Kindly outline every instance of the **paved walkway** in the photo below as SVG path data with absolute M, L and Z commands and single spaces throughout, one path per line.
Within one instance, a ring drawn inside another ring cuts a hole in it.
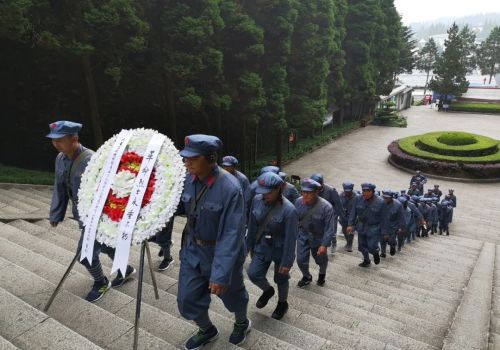
M 374 182 L 379 189 L 388 188 L 395 190 L 407 188 L 411 175 L 392 166 L 387 161 L 388 154 L 387 147 L 392 140 L 411 135 L 434 131 L 448 130 L 465 131 L 500 139 L 500 116 L 451 113 L 443 113 L 425 106 L 412 108 L 402 113 L 408 117 L 408 128 L 396 128 L 371 126 L 360 129 L 288 165 L 285 170 L 290 174 L 296 174 L 302 177 L 310 175 L 315 172 L 323 172 L 327 182 L 333 184 L 337 189 L 341 189 L 341 183 L 346 180 L 352 180 L 357 186 L 364 181 Z M 476 184 L 438 180 L 430 177 L 428 182 L 429 186 L 438 183 L 444 192 L 453 187 L 457 196 L 458 207 L 455 213 L 451 233 L 457 235 L 500 244 L 500 184 Z

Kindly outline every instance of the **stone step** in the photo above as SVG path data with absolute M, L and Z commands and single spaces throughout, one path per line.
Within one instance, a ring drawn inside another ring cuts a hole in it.
M 90 341 L 101 347 L 109 349 L 132 349 L 133 324 L 128 322 L 96 305 L 89 303 L 65 290 L 61 290 L 48 312 L 48 315 Z M 0 269 L 0 280 L 3 288 L 25 302 L 38 309 L 43 308 L 55 288 L 54 284 L 21 267 L 14 264 L 7 264 Z M 140 349 L 176 349 L 174 346 L 141 329 L 139 336 Z M 0 260 L 6 260 L 1 256 Z
M 64 266 L 56 264 L 46 257 L 35 253 L 29 250 L 25 250 L 25 259 L 20 256 L 21 245 L 26 246 L 34 250 L 45 252 L 53 259 L 59 261 L 69 261 L 72 257 L 71 253 L 62 251 L 59 247 L 47 244 L 43 241 L 32 241 L 37 237 L 25 237 L 20 231 L 15 234 L 20 246 L 15 247 L 15 243 L 4 242 L 4 247 L 0 247 L 1 256 L 9 256 L 9 260 L 16 260 L 17 264 L 47 279 L 56 283 L 64 271 Z M 81 296 L 90 288 L 91 283 L 90 279 L 84 276 L 88 274 L 83 267 L 77 264 L 74 269 L 75 273 L 79 274 L 80 280 L 69 285 L 73 287 L 72 292 Z M 164 331 L 158 335 L 159 330 L 154 327 L 158 320 L 158 310 L 151 306 L 147 306 L 142 310 L 146 310 L 143 318 L 149 321 L 151 328 L 146 330 L 162 338 L 161 334 L 171 334 Z M 176 319 L 176 322 L 185 326 L 183 328 L 191 332 L 187 334 L 171 326 L 168 329 L 180 338 L 177 345 L 181 347 L 183 340 L 184 342 L 195 329 L 192 325 L 180 319 Z M 221 329 L 222 333 L 221 338 L 227 339 L 232 328 L 231 314 L 227 313 L 223 318 L 219 315 L 215 315 L 214 321 L 225 326 Z M 321 344 L 325 343 L 325 339 L 317 339 L 295 329 L 290 335 L 290 337 L 296 337 L 296 341 L 306 339 L 312 344 L 317 343 L 319 348 Z M 114 313 L 114 310 L 119 309 L 125 304 L 131 303 L 136 294 L 136 288 L 133 290 L 128 289 L 130 296 L 127 296 L 123 302 L 109 306 L 105 303 L 103 307 Z M 273 344 L 293 348 L 293 346 L 277 339 L 257 331 L 252 334 L 255 339 L 259 338 L 266 338 L 267 344 Z M 134 316 L 132 307 L 131 312 L 124 311 L 124 315 L 118 314 L 121 317 L 126 317 L 127 320 L 132 321 Z M 114 295 L 118 295 L 123 294 L 118 291 L 113 290 L 113 295 L 108 296 L 102 300 L 114 300 L 118 298 Z M 175 295 L 171 297 L 169 303 L 176 306 Z M 87 279 L 88 288 L 81 288 Z M 170 323 L 163 319 L 162 323 L 166 326 Z M 10 253 L 11 250 L 16 250 L 16 256 Z M 5 227 L 0 233 L 5 237 Z M 166 338 L 171 341 L 173 334 Z M 38 261 L 33 262 L 35 255 Z M 151 287 L 149 295 L 152 296 L 152 289 Z M 247 344 L 252 344 L 251 338 Z M 174 318 L 181 316 L 176 314 Z M 14 235 L 9 236 L 14 239 Z M 223 308 L 222 304 L 218 307 Z M 267 331 L 266 327 L 262 328 Z M 169 311 L 173 311 L 170 307 Z
M 171 279 L 176 279 L 178 275 L 178 266 L 174 266 L 174 268 L 166 272 L 164 272 L 173 278 Z M 392 294 L 396 295 L 413 295 L 414 293 L 414 289 L 416 289 L 412 287 L 410 292 L 401 293 L 400 291 L 395 291 L 397 292 Z M 360 280 L 360 285 L 363 285 L 363 288 L 366 288 L 366 281 L 365 280 L 361 281 Z M 427 303 L 433 303 L 433 301 L 429 301 L 429 297 L 425 297 L 423 301 Z M 383 291 L 385 287 L 385 285 L 381 285 L 377 288 L 377 292 L 381 287 Z M 70 234 L 69 231 L 65 232 L 73 237 L 75 236 L 74 230 L 71 234 Z M 151 245 L 153 250 L 156 248 L 155 245 Z M 453 296 L 453 300 L 456 300 L 457 296 Z M 42 222 L 41 222 L 37 224 L 42 224 Z M 76 247 L 76 242 L 75 245 Z
M 25 196 L 36 200 L 49 206 L 50 206 L 51 202 L 51 197 L 39 194 L 26 188 L 24 188 L 13 187 L 9 189 L 10 192 Z
M 51 205 L 46 203 L 39 200 L 33 195 L 28 193 L 21 194 L 11 190 L 4 190 L 0 188 L 0 197 L 4 198 L 8 198 L 24 203 L 28 205 L 39 209 L 48 210 L 50 206 Z
M 24 196 L 18 195 L 6 190 L 0 188 L 0 197 L 4 203 L 6 203 L 13 207 L 17 208 L 25 212 L 29 213 L 39 211 L 41 208 L 30 203 L 28 203 L 30 200 Z M 45 209 L 45 203 L 44 206 Z
M 398 323 L 386 318 L 378 317 L 376 321 L 392 329 L 402 330 L 402 332 L 406 332 L 406 328 L 404 327 L 402 323 Z M 261 291 L 259 290 L 251 284 L 247 282 L 247 288 L 251 293 L 255 293 L 255 300 L 259 294 L 260 295 Z M 405 322 L 417 323 L 421 320 L 417 320 L 409 316 L 404 319 Z M 357 314 L 364 318 L 366 318 L 364 309 L 360 312 L 357 312 Z M 427 327 L 427 332 L 432 332 L 435 330 L 431 327 Z M 16 237 L 21 240 L 21 245 L 26 239 L 19 238 L 17 233 Z M 47 239 L 53 239 L 54 236 L 48 235 Z M 290 300 L 291 307 L 293 307 L 294 301 Z M 401 314 L 399 319 L 404 318 L 404 314 Z M 315 307 L 315 305 L 311 303 L 311 309 Z M 390 314 L 390 310 L 387 310 L 386 313 Z M 423 331 L 422 333 L 422 338 L 424 338 Z M 420 334 L 422 332 L 418 331 L 416 332 Z M 41 246 L 38 243 L 37 247 Z M 220 309 L 223 309 L 222 304 Z M 354 319 L 351 323 L 356 321 Z M 350 306 L 346 306 L 347 309 Z M 228 315 L 229 318 L 232 315 Z M 426 328 L 424 325 L 424 329 Z
M 0 286 L 0 310 L 2 310 L 0 316 L 0 349 L 55 349 L 53 350 L 83 349 L 96 350 L 102 348 L 95 344 L 33 307 L 9 292 Z M 13 265 L 9 264 L 3 266 L 2 269 Z
M 15 346 L 10 342 L 4 338 L 0 335 L 0 349 L 5 350 L 14 350 L 19 349 Z
M 18 227 L 20 223 L 24 224 L 19 228 L 21 228 L 25 230 L 29 230 L 32 228 L 29 228 L 32 224 L 21 222 L 20 222 L 18 223 Z M 168 273 L 172 278 L 176 278 L 176 277 L 178 273 L 177 271 L 174 272 L 170 271 L 165 272 Z M 408 300 L 407 304 L 412 302 L 413 300 L 414 299 L 409 299 L 411 300 Z M 66 247 L 66 249 L 71 249 L 70 247 Z M 17 223 L 12 223 L 12 225 L 14 225 Z M 154 245 L 152 245 L 153 247 L 152 249 L 154 250 Z M 60 245 L 62 245 L 59 243 L 55 243 Z M 74 244 L 76 247 L 76 242 Z M 54 240 L 53 237 L 52 240 Z M 428 319 L 428 317 L 425 318 Z M 384 296 L 386 296 L 385 294 Z M 439 306 L 441 306 L 440 304 Z M 74 234 L 73 235 L 74 237 Z M 364 284 L 364 281 L 363 282 Z
M 500 336 L 499 338 L 500 330 L 500 245 L 495 245 L 495 260 L 493 281 L 492 296 L 492 301 L 490 325 L 489 334 L 489 350 L 500 349 Z

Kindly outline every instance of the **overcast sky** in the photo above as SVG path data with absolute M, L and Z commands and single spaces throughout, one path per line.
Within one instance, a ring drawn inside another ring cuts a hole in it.
M 500 0 L 421 0 L 417 1 L 413 0 L 395 0 L 395 4 L 398 11 L 401 15 L 405 24 L 409 24 L 415 22 L 431 21 L 443 17 L 453 17 L 455 18 L 482 13 L 493 12 L 500 12 Z

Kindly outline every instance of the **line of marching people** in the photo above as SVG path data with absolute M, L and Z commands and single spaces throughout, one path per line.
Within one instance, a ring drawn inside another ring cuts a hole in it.
M 245 342 L 253 324 L 247 315 L 249 298 L 245 285 L 243 268 L 248 255 L 251 259 L 247 271 L 249 279 L 263 291 L 256 303 L 257 309 L 266 306 L 276 291 L 266 278 L 268 269 L 274 263 L 274 281 L 277 287 L 278 302 L 271 316 L 279 321 L 287 312 L 290 271 L 296 260 L 302 275 L 297 287 L 304 288 L 314 280 L 310 270 L 311 256 L 318 268 L 317 285 L 325 285 L 328 265 L 328 247 L 333 254 L 337 248 L 337 228 L 339 223 L 346 238 L 346 250 L 352 253 L 354 236 L 358 234 L 358 249 L 363 255 L 362 267 L 370 267 L 371 255 L 375 264 L 379 264 L 388 248 L 391 255 L 416 237 L 434 233 L 436 213 L 438 211 L 438 226 L 448 234 L 456 198 L 452 195 L 439 203 L 431 194 L 422 197 L 424 178 L 418 173 L 409 191 L 398 193 L 388 190 L 377 193 L 375 183 L 362 183 L 360 192 L 355 191 L 353 182 L 344 182 L 341 194 L 327 183 L 322 175 L 317 173 L 301 181 L 299 190 L 286 180 L 288 176 L 275 166 L 262 167 L 260 176 L 250 184 L 246 176 L 237 170 L 238 160 L 231 156 L 224 157 L 220 167 L 217 162 L 223 144 L 217 136 L 197 134 L 187 136 L 180 154 L 184 161 L 187 173 L 181 198 L 176 214 L 187 218 L 182 234 L 177 299 L 179 314 L 198 325 L 198 332 L 190 337 L 184 345 L 184 349 L 193 350 L 217 339 L 220 333 L 210 318 L 209 309 L 212 296 L 219 297 L 228 311 L 234 314 L 234 327 L 227 341 L 237 346 Z M 67 205 L 71 200 L 74 218 L 79 221 L 80 245 L 83 237 L 83 224 L 79 219 L 77 207 L 80 178 L 92 154 L 79 143 L 78 133 L 83 125 L 68 121 L 59 121 L 49 125 L 50 132 L 47 136 L 59 153 L 56 160 L 56 179 L 50 213 L 50 224 L 55 228 L 64 218 Z M 99 258 L 103 251 L 113 258 L 115 250 L 95 241 L 92 264 L 85 259 L 83 263 L 94 280 L 94 284 L 85 299 L 92 303 L 98 300 L 111 288 L 119 288 L 134 275 L 135 269 L 129 265 L 124 276 L 119 273 L 111 282 L 103 273 Z M 159 255 L 164 258 L 157 268 L 162 271 L 172 266 L 173 260 L 171 252 L 173 219 L 153 239 L 161 248 Z

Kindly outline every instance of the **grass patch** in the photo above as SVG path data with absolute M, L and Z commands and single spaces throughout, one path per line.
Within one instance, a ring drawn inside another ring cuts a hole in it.
M 11 183 L 31 184 L 48 185 L 53 185 L 54 181 L 54 173 L 41 171 L 32 170 L 9 166 L 7 166 L 0 164 L 0 182 Z
M 498 103 L 455 103 L 450 105 L 449 110 L 452 111 L 456 111 L 484 113 L 500 114 L 500 104 Z
M 404 153 L 426 159 L 462 163 L 496 163 L 500 162 L 500 150 L 498 149 L 499 141 L 478 135 L 470 134 L 476 138 L 478 142 L 474 144 L 461 146 L 451 146 L 438 142 L 439 135 L 444 133 L 428 133 L 430 134 L 418 135 L 405 138 L 399 140 L 399 146 Z M 469 155 L 457 155 L 457 152 L 465 152 Z M 472 156 L 467 151 L 471 152 L 471 147 L 476 153 Z M 494 147 L 488 150 L 488 146 Z M 489 152 L 489 154 L 480 154 Z
M 488 137 L 462 132 L 432 132 L 420 136 L 416 146 L 422 150 L 438 154 L 452 156 L 475 157 L 491 155 L 498 151 L 498 141 Z

